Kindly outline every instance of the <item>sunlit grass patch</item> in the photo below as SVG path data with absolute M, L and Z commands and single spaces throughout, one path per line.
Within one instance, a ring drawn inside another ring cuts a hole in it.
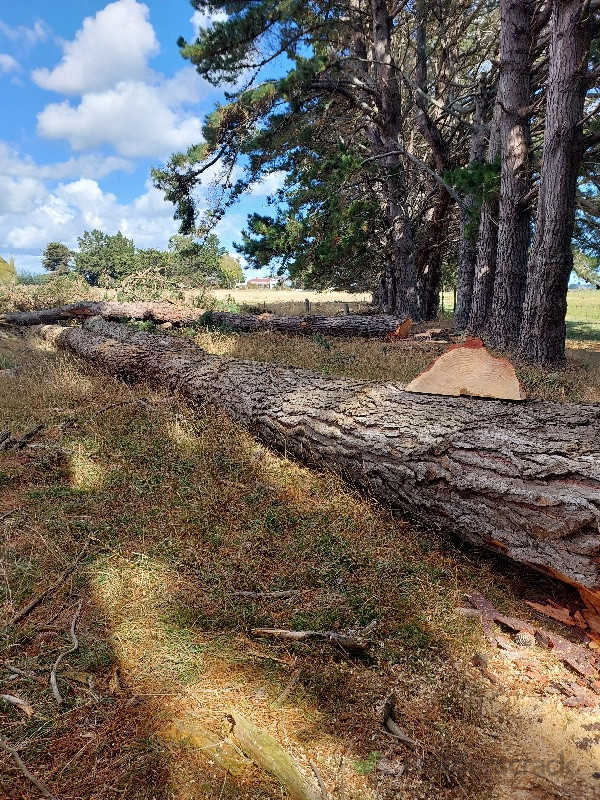
M 487 798 L 494 761 L 503 745 L 480 730 L 495 732 L 499 713 L 470 658 L 483 644 L 477 623 L 454 612 L 466 592 L 479 589 L 509 614 L 517 611 L 515 598 L 524 585 L 533 600 L 550 585 L 488 556 L 458 549 L 444 531 L 434 533 L 402 521 L 347 487 L 335 473 L 312 471 L 264 447 L 217 411 L 190 407 L 150 386 L 128 386 L 64 356 L 49 355 L 43 373 L 22 348 L 19 357 L 27 368 L 10 384 L 0 384 L 0 425 L 23 431 L 37 421 L 46 424 L 35 446 L 1 466 L 0 509 L 19 509 L 4 525 L 4 608 L 8 616 L 54 580 L 88 546 L 80 568 L 6 638 L 6 658 L 46 676 L 57 654 L 70 643 L 67 633 L 77 599 L 84 599 L 79 648 L 65 663 L 65 674 L 59 678 L 66 702 L 60 710 L 45 687 L 22 684 L 53 724 L 39 733 L 12 718 L 10 735 L 22 737 L 30 766 L 45 772 L 57 796 L 104 800 L 110 793 L 131 799 L 282 798 L 276 781 L 254 768 L 243 780 L 226 777 L 200 753 L 165 735 L 174 718 L 194 719 L 218 738 L 226 727 L 226 714 L 234 708 L 273 735 L 306 766 L 308 757 L 318 760 L 330 789 L 342 778 L 346 800 L 388 800 L 398 795 L 376 771 L 358 773 L 353 767 L 378 751 L 407 764 L 400 788 L 408 798 Z M 328 350 L 316 341 L 275 337 L 268 356 L 311 368 L 366 369 L 368 357 L 336 340 Z M 372 649 L 360 659 L 326 643 L 294 643 L 252 636 L 252 627 L 346 631 L 375 621 Z M 427 742 L 427 758 L 402 748 L 383 731 L 372 709 L 391 692 L 395 692 L 398 722 L 409 734 Z M 376 342 L 381 354 L 379 379 L 406 374 L 409 353 Z M 211 334 L 219 348 L 225 340 L 258 356 L 265 339 Z M 251 598 L 239 593 L 278 591 L 293 592 L 283 599 Z M 67 670 L 92 673 L 92 688 L 67 677 Z M 19 774 L 10 772 L 10 791 L 20 791 Z M 92 732 L 93 747 L 78 754 Z M 37 632 L 49 622 L 56 630 Z

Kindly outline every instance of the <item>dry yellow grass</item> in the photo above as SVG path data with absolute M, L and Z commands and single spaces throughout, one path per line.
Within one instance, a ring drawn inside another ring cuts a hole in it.
M 58 576 L 88 544 L 83 565 L 21 624 L 4 627 L 3 659 L 46 678 L 59 652 L 69 647 L 67 632 L 78 598 L 83 599 L 79 649 L 63 663 L 58 682 L 66 701 L 59 709 L 47 688 L 2 671 L 7 690 L 32 702 L 37 716 L 29 720 L 13 707 L 2 707 L 2 730 L 34 773 L 45 780 L 61 800 L 245 800 L 282 798 L 275 780 L 254 767 L 239 778 L 226 775 L 203 754 L 167 734 L 174 718 L 197 723 L 218 738 L 226 728 L 226 715 L 233 707 L 270 732 L 307 768 L 308 758 L 317 761 L 332 800 L 540 798 L 558 784 L 563 797 L 594 798 L 598 783 L 591 777 L 600 754 L 594 725 L 600 726 L 599 712 L 563 708 L 553 695 L 545 695 L 525 667 L 493 654 L 490 664 L 505 688 L 491 686 L 472 663 L 472 655 L 486 647 L 476 623 L 453 612 L 468 591 L 481 591 L 506 612 L 528 617 L 523 600 L 573 600 L 563 587 L 481 552 L 458 547 L 445 535 L 407 524 L 349 490 L 337 475 L 311 471 L 257 444 L 246 433 L 208 409 L 192 410 L 150 386 L 130 387 L 50 350 L 35 338 L 0 333 L 1 365 L 20 369 L 0 378 L 0 428 L 22 434 L 42 423 L 46 426 L 23 451 L 0 454 L 0 515 L 3 528 L 1 598 L 6 619 Z M 192 331 L 200 344 L 212 352 L 301 366 L 331 374 L 406 382 L 439 352 L 439 346 Z M 377 619 L 371 658 L 362 661 L 323 645 L 297 645 L 251 638 L 251 626 L 346 630 Z M 551 399 L 598 399 L 598 364 L 574 365 L 554 375 L 524 371 L 531 391 Z M 372 709 L 392 690 L 396 694 L 398 724 L 425 745 L 413 751 L 385 734 Z M 8 756 L 0 755 L 1 789 L 10 800 L 36 797 Z M 236 591 L 299 590 L 296 595 L 277 601 L 243 599 Z M 571 679 L 565 668 L 536 652 L 538 668 L 549 680 Z M 575 766 L 566 774 L 546 775 L 543 766 L 563 756 Z M 391 776 L 372 768 L 381 757 L 397 771 Z M 274 703 L 296 674 L 298 678 L 281 708 Z M 522 768 L 527 759 L 537 759 L 538 769 Z

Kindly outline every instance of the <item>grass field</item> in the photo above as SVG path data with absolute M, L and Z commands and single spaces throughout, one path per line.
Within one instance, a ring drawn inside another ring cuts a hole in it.
M 491 800 L 597 797 L 600 713 L 562 706 L 557 696 L 540 691 L 537 674 L 549 682 L 574 680 L 564 666 L 537 650 L 522 663 L 491 654 L 489 667 L 501 683 L 492 685 L 472 660 L 487 645 L 475 620 L 454 613 L 468 592 L 480 591 L 506 613 L 534 619 L 524 600 L 575 602 L 565 587 L 488 554 L 460 546 L 443 531 L 433 532 L 391 516 L 386 510 L 349 490 L 338 475 L 310 470 L 256 443 L 248 434 L 208 408 L 192 409 L 153 386 L 128 386 L 51 350 L 34 337 L 0 332 L 1 366 L 19 369 L 0 375 L 0 428 L 21 435 L 43 425 L 25 448 L 0 453 L 1 599 L 6 624 L 2 630 L 1 691 L 29 702 L 32 714 L 0 699 L 0 734 L 17 749 L 26 766 L 61 800 L 283 800 L 278 781 L 253 765 L 232 776 L 210 758 L 211 744 L 227 737 L 229 713 L 234 709 L 274 736 L 310 776 L 315 762 L 331 800 Z M 428 364 L 441 347 L 188 330 L 210 352 L 303 366 L 329 374 L 404 381 Z M 568 369 L 551 374 L 523 369 L 522 375 L 533 394 L 555 400 L 600 400 L 600 366 L 575 360 L 578 354 L 594 354 L 594 342 L 581 341 Z M 349 630 L 377 620 L 371 657 L 362 660 L 323 644 L 286 643 L 251 637 L 250 627 Z M 0 751 L 0 794 L 12 800 L 32 800 L 40 796 L 7 752 Z M 392 691 L 396 699 L 396 722 L 421 745 L 411 749 L 385 732 L 374 709 Z M 57 656 L 72 646 L 69 630 L 79 601 L 78 647 L 63 659 L 57 674 L 63 701 L 58 705 L 47 683 Z M 46 589 L 38 606 L 19 623 L 10 624 L 11 616 Z M 284 598 L 246 597 L 243 592 L 290 591 Z M 575 764 L 561 774 L 545 770 L 546 763 Z M 34 678 L 10 673 L 11 664 Z

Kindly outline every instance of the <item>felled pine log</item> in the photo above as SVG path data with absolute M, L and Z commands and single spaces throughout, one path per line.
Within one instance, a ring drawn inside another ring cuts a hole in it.
M 114 321 L 127 320 L 150 321 L 159 324 L 169 323 L 175 326 L 201 324 L 227 327 L 242 332 L 270 330 L 291 334 L 311 334 L 318 333 L 329 336 L 354 336 L 376 338 L 392 336 L 405 339 L 410 329 L 410 321 L 386 315 L 347 315 L 340 317 L 331 317 L 311 315 L 299 316 L 276 316 L 270 313 L 258 314 L 241 314 L 219 311 L 208 311 L 166 303 L 138 302 L 81 301 L 54 308 L 28 312 L 7 313 L 0 315 L 0 324 L 27 326 L 43 324 L 53 324 L 59 321 L 72 319 L 79 320 L 95 316 Z
M 468 541 L 485 546 L 578 587 L 587 603 L 600 608 L 600 406 L 527 401 L 519 404 L 475 398 L 459 398 L 407 393 L 396 385 L 329 377 L 303 370 L 210 355 L 181 338 L 132 332 L 123 326 L 93 318 L 80 327 L 63 328 L 54 326 L 40 328 L 42 335 L 114 375 L 131 380 L 152 380 L 196 403 L 210 403 L 224 410 L 262 441 L 299 458 L 339 471 L 354 485 L 410 517 L 421 519 L 448 533 L 452 531 Z

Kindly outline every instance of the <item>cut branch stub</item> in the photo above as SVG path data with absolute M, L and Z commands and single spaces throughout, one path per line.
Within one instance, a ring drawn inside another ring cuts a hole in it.
M 405 387 L 406 391 L 420 393 L 454 396 L 475 396 L 511 400 L 522 400 L 526 398 L 525 392 L 516 375 L 514 367 L 507 359 L 494 357 L 484 348 L 481 339 L 468 339 L 464 344 L 452 346 L 448 351 L 438 358 L 422 373 Z

